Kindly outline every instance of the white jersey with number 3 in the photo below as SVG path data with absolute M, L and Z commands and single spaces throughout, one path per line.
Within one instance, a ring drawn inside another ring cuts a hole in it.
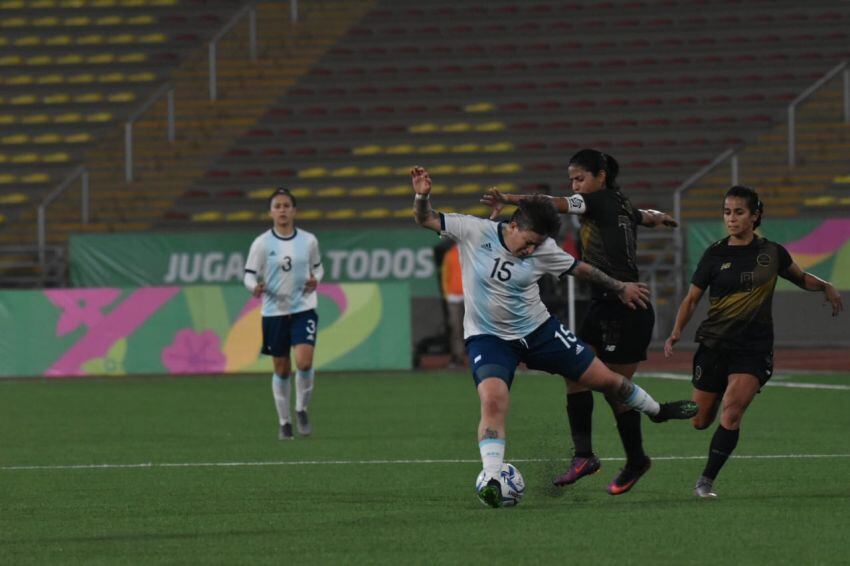
M 529 256 L 521 259 L 509 252 L 504 242 L 501 228 L 505 224 L 461 214 L 441 214 L 441 234 L 458 241 L 464 293 L 464 337 L 486 334 L 509 340 L 515 340 L 528 335 L 546 321 L 550 315 L 540 299 L 537 281 L 546 273 L 560 276 L 570 272 L 579 261 L 561 249 L 550 237 Z
M 251 245 L 245 267 L 246 272 L 255 274 L 258 280 L 266 284 L 263 295 L 262 316 L 281 316 L 306 311 L 317 307 L 317 292 L 304 293 L 304 286 L 312 273 L 318 280 L 322 279 L 323 271 L 317 238 L 311 233 L 297 228 L 289 238 L 281 236 L 271 229 L 257 237 Z

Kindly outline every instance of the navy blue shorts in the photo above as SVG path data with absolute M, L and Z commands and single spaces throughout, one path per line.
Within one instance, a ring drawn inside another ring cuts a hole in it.
M 543 324 L 526 337 L 518 340 L 505 340 L 492 335 L 478 335 L 469 337 L 465 343 L 474 381 L 477 385 L 483 380 L 490 377 L 496 377 L 505 381 L 510 389 L 518 362 L 524 362 L 529 369 L 539 370 L 562 376 L 576 382 L 590 365 L 595 356 L 591 348 L 552 316 Z
M 291 346 L 299 344 L 315 345 L 317 332 L 318 316 L 315 310 L 309 310 L 289 315 L 262 317 L 262 324 L 263 342 L 261 353 L 277 357 L 289 357 Z

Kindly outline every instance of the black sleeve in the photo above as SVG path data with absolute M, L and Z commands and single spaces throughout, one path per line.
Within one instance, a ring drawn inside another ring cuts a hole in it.
M 606 208 L 606 203 L 608 195 L 606 193 L 607 189 L 603 189 L 592 193 L 582 194 L 586 207 L 586 211 L 583 215 L 590 218 L 598 218 Z
M 793 263 L 793 259 L 788 251 L 781 245 L 777 244 L 778 252 L 778 257 L 779 267 L 778 274 L 782 277 L 790 280 L 788 274 L 788 270 Z
M 698 264 L 694 273 L 691 279 L 691 283 L 703 290 L 707 289 L 710 283 L 712 262 L 711 260 L 710 253 L 713 244 L 704 253 Z

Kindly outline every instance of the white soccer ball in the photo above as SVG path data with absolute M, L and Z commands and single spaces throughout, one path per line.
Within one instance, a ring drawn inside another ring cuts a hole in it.
M 523 476 L 513 464 L 507 463 L 503 463 L 498 477 L 501 487 L 502 501 L 501 506 L 508 507 L 517 505 L 523 497 L 526 488 Z M 476 491 L 480 491 L 487 481 L 484 470 L 482 470 L 476 480 Z

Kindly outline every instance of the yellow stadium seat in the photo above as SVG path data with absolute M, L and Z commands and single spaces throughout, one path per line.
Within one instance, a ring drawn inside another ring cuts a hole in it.
M 90 73 L 80 73 L 82 74 L 73 75 L 67 78 L 67 82 L 74 84 L 81 84 L 93 82 L 95 80 L 95 76 Z
M 837 184 L 850 184 L 850 175 L 839 175 L 839 176 L 834 177 L 833 182 Z
M 149 72 L 141 72 L 132 74 L 128 77 L 131 82 L 148 82 L 152 81 L 156 79 L 156 74 Z
M 470 164 L 459 167 L 457 172 L 461 174 L 479 174 L 487 172 L 488 168 L 487 164 Z
M 491 167 L 489 172 L 496 173 L 515 173 L 519 172 L 523 169 L 519 164 L 513 163 L 506 163 Z
M 125 24 L 128 25 L 147 25 L 154 24 L 156 20 L 150 15 L 137 15 L 126 19 Z
M 168 39 L 164 34 L 160 33 L 149 34 L 143 35 L 138 38 L 138 42 L 143 43 L 160 43 L 164 42 Z
M 323 177 L 328 175 L 328 171 L 323 167 L 313 167 L 299 171 L 298 176 L 301 178 L 312 178 Z
M 116 93 L 112 93 L 108 95 L 107 100 L 110 102 L 130 102 L 136 99 L 136 95 L 132 92 L 118 92 Z
M 221 220 L 223 216 L 220 211 L 204 211 L 206 212 L 196 213 L 190 217 L 192 221 L 202 222 L 213 221 L 217 221 Z
M 92 24 L 91 19 L 86 16 L 72 16 L 74 17 L 69 17 L 64 20 L 63 25 L 68 26 L 87 26 Z
M 103 101 L 103 96 L 101 93 L 93 92 L 91 93 L 86 93 L 74 96 L 73 101 L 76 103 L 97 103 Z
M 6 219 L 5 215 L 1 214 L 0 215 L 0 224 L 4 223 Z
M 432 185 L 431 193 L 435 195 L 445 194 L 449 192 L 449 188 L 447 184 L 438 183 Z M 410 193 L 411 189 L 408 186 L 408 192 Z
M 385 151 L 387 154 L 396 155 L 403 155 L 412 153 L 415 151 L 415 147 L 409 144 L 399 144 L 401 145 L 391 146 L 386 148 Z
M 498 142 L 500 143 L 489 144 L 482 147 L 485 152 L 506 152 L 511 151 L 515 148 L 514 144 L 507 142 Z
M 58 18 L 49 16 L 47 17 L 43 17 L 33 20 L 32 25 L 40 27 L 51 27 L 60 25 Z
M 117 60 L 122 63 L 138 63 L 147 61 L 148 57 L 145 53 L 133 52 L 135 53 L 129 53 L 118 56 Z
M 480 145 L 473 143 L 467 143 L 454 146 L 450 149 L 452 153 L 469 153 L 476 152 L 480 151 Z
M 422 146 L 419 149 L 419 153 L 426 154 L 434 154 L 443 153 L 447 151 L 447 146 L 440 144 L 432 144 L 428 145 Z
M 9 159 L 9 157 L 5 154 L 0 154 L 0 163 L 6 163 Z M 0 201 L 0 204 L 2 204 L 2 201 Z
M 296 187 L 291 190 L 292 194 L 297 198 L 305 198 L 309 197 L 314 196 L 314 192 L 312 188 L 306 187 Z M 274 188 L 269 188 L 264 190 L 266 191 L 262 198 L 268 198 Z
M 82 55 L 78 53 L 70 53 L 57 58 L 55 63 L 62 65 L 79 65 L 83 63 L 84 59 Z
M 14 134 L 0 138 L 0 143 L 7 145 L 13 145 L 24 144 L 28 142 L 30 138 L 27 134 Z
M 366 197 L 377 196 L 380 192 L 379 188 L 375 186 L 366 186 L 353 189 L 348 194 L 353 197 Z
M 14 40 L 14 45 L 21 47 L 27 47 L 39 45 L 41 44 L 42 40 L 39 36 L 24 36 Z
M 355 166 L 349 166 L 345 167 L 342 167 L 332 171 L 330 175 L 334 177 L 347 177 L 356 176 L 360 173 L 360 169 Z
M 388 176 L 393 174 L 394 172 L 393 168 L 388 166 L 375 166 L 367 168 L 361 170 L 361 174 L 364 176 Z
M 227 221 L 250 221 L 254 219 L 254 211 L 239 211 L 235 212 L 227 213 L 224 218 Z
M 391 217 L 392 213 L 389 209 L 383 208 L 376 208 L 363 211 L 359 214 L 361 218 L 370 219 L 375 219 Z
M 7 66 L 20 65 L 23 60 L 19 55 L 6 55 L 1 57 L 0 58 L 0 65 Z
M 45 133 L 47 134 L 36 135 L 32 140 L 33 143 L 40 144 L 54 144 L 62 142 L 62 138 L 58 134 L 52 133 Z
M 70 36 L 66 35 L 59 35 L 48 38 L 44 43 L 49 46 L 58 46 L 67 45 L 71 44 L 72 40 Z
M 838 204 L 843 205 L 843 206 L 850 205 L 850 197 L 842 197 L 838 200 Z
M 45 173 L 33 173 L 20 177 L 21 182 L 28 184 L 37 184 L 46 183 L 51 180 L 51 176 Z
M 118 34 L 113 36 L 108 37 L 106 41 L 109 44 L 131 44 L 136 41 L 136 37 L 133 34 L 126 33 L 122 34 Z
M 61 84 L 64 80 L 64 76 L 60 74 L 50 74 L 46 75 L 43 75 L 38 78 L 38 84 Z
M 476 113 L 489 112 L 493 111 L 495 107 L 493 104 L 486 102 L 480 102 L 467 105 L 464 109 L 467 112 Z
M 394 168 L 393 175 L 398 176 L 408 176 L 410 173 L 410 166 L 404 166 L 400 167 Z
M 33 104 L 37 102 L 37 97 L 33 95 L 25 95 L 16 96 L 10 99 L 9 102 L 14 105 L 22 105 Z
M 48 163 L 59 163 L 66 162 L 70 160 L 70 155 L 64 152 L 55 152 L 57 153 L 46 154 L 41 156 L 41 161 Z
M 111 7 L 116 5 L 116 0 L 90 0 L 90 6 L 99 8 L 106 7 Z M 70 0 L 68 1 L 82 3 L 84 0 Z
M 91 134 L 84 132 L 80 132 L 82 133 L 71 134 L 64 137 L 64 143 L 86 143 L 92 141 L 93 138 Z
M 489 217 L 491 210 L 490 208 L 484 205 L 475 205 L 466 208 L 461 211 L 462 213 L 474 216 L 483 217 Z
M 97 19 L 93 24 L 100 26 L 112 26 L 119 25 L 124 23 L 124 19 L 120 16 L 116 15 L 107 15 L 109 16 L 104 16 Z
M 113 72 L 111 73 L 106 73 L 98 76 L 97 81 L 104 83 L 112 83 L 121 82 L 125 81 L 126 77 L 124 73 L 118 72 Z
M 506 128 L 505 124 L 501 122 L 488 122 L 484 123 L 475 125 L 475 130 L 477 131 L 486 132 L 501 131 Z
M 836 197 L 827 195 L 819 196 L 817 197 L 805 198 L 802 203 L 807 206 L 830 206 L 836 204 Z
M 18 17 L 14 17 L 10 18 L 5 18 L 0 21 L 0 27 L 9 28 L 22 27 L 27 25 L 28 21 L 26 18 Z
M 457 167 L 454 165 L 449 164 L 445 165 L 440 165 L 429 168 L 430 173 L 435 175 L 444 174 L 453 174 L 457 172 Z
M 338 209 L 340 210 L 329 211 L 326 215 L 327 218 L 334 220 L 341 220 L 355 218 L 357 215 L 357 211 L 353 209 Z
M 435 132 L 439 130 L 439 126 L 435 124 L 427 123 L 412 126 L 408 129 L 412 133 L 428 133 Z
M 398 218 L 412 218 L 413 216 L 411 207 L 406 207 L 408 208 L 398 209 L 392 213 L 393 217 Z M 441 207 L 441 211 L 450 212 L 445 207 Z
M 457 133 L 470 131 L 473 127 L 468 123 L 463 122 L 459 123 L 456 123 L 444 125 L 442 128 L 443 132 L 453 133 Z
M 361 146 L 356 148 L 351 152 L 355 155 L 373 155 L 381 153 L 382 147 L 378 145 L 368 145 L 366 146 Z
M 75 43 L 82 45 L 98 45 L 104 43 L 104 36 L 100 34 L 87 34 L 89 35 L 82 36 L 75 39 Z
M 8 184 L 13 183 L 17 180 L 17 176 L 12 174 L 2 173 L 0 173 L 0 184 Z
M 11 114 L 4 114 L 0 115 L 0 125 L 4 125 L 13 124 L 16 122 L 16 116 Z
M 25 64 L 31 66 L 41 66 L 54 64 L 54 57 L 47 55 L 37 55 L 26 59 Z
M 9 40 L 5 37 L 4 36 L 0 36 L 0 46 L 6 46 L 9 44 Z
M 38 1 L 30 2 L 27 6 L 27 8 L 34 9 L 39 9 L 52 8 L 56 6 L 55 0 L 36 0 Z
M 412 193 L 412 188 L 408 185 L 398 185 L 387 188 L 383 190 L 383 194 L 387 196 L 395 196 L 408 195 Z M 432 189 L 433 192 L 433 186 Z
M 306 209 L 298 212 L 298 218 L 301 220 L 315 220 L 319 219 L 323 217 L 323 212 L 318 209 Z M 267 216 L 264 218 L 267 220 Z
M 45 96 L 41 99 L 43 104 L 67 104 L 70 100 L 70 95 L 63 93 L 59 93 L 51 95 Z
M 457 194 L 470 194 L 479 193 L 483 192 L 481 184 L 477 183 L 466 183 L 458 185 L 452 188 L 452 193 Z
M 88 122 L 92 122 L 99 123 L 108 122 L 112 120 L 113 116 L 110 112 L 99 112 L 87 115 L 85 119 Z
M 21 123 L 30 125 L 37 124 L 44 124 L 50 122 L 50 116 L 47 114 L 33 114 L 21 118 Z
M 27 194 L 21 193 L 10 193 L 12 194 L 0 195 L 0 205 L 10 205 L 21 204 L 27 202 L 28 198 Z
M 333 186 L 321 189 L 316 192 L 317 197 L 338 197 L 346 195 L 346 191 L 343 187 Z
M 32 75 L 18 75 L 11 77 L 5 81 L 5 84 L 13 86 L 17 86 L 31 84 L 33 83 L 34 79 Z
M 54 116 L 53 121 L 56 123 L 73 123 L 80 122 L 84 119 L 80 113 L 70 112 L 72 113 L 67 113 L 61 114 Z
M 259 189 L 254 189 L 249 191 L 247 195 L 249 199 L 266 199 L 272 191 L 272 188 L 263 188 Z
M 110 53 L 102 53 L 98 54 L 92 55 L 86 58 L 86 64 L 106 64 L 111 63 L 115 61 L 115 55 Z
M 7 9 L 11 10 L 16 9 L 21 9 L 25 7 L 23 0 L 8 0 L 0 3 L 0 9 Z

